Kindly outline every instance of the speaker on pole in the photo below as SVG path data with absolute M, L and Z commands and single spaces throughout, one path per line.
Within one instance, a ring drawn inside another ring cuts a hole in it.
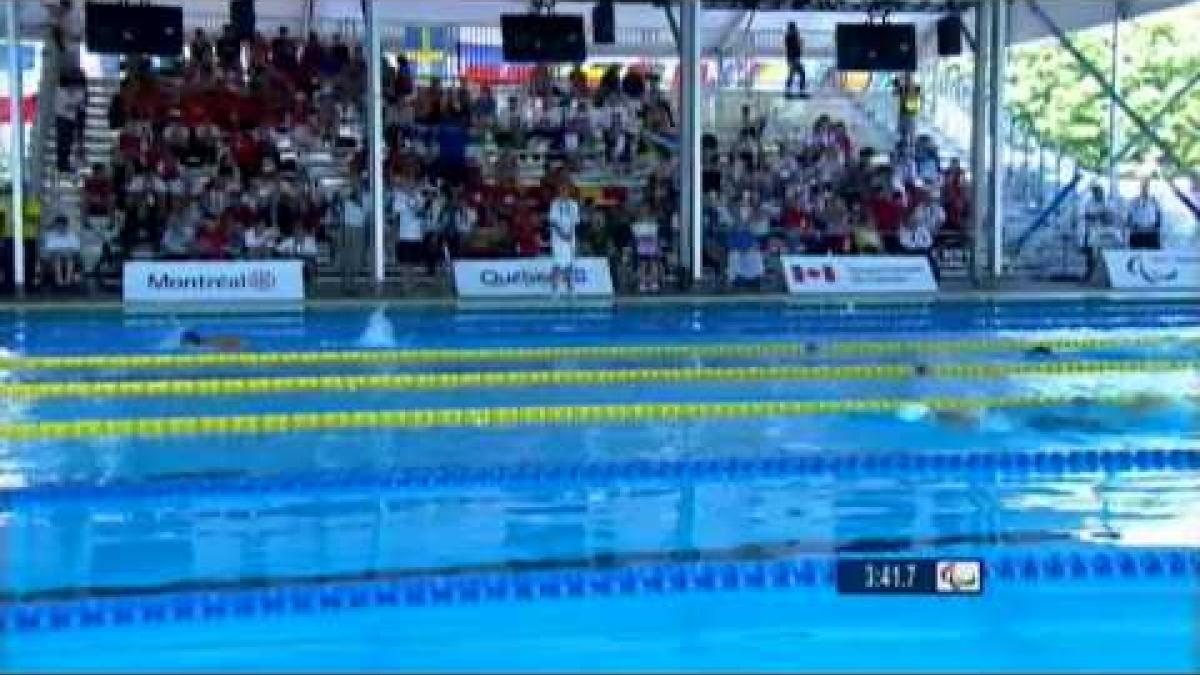
M 256 20 L 254 0 L 230 0 L 230 22 L 235 35 L 240 39 L 247 40 L 253 38 L 256 31 Z
M 939 56 L 957 56 L 963 53 L 963 41 L 961 17 L 955 13 L 944 17 L 937 22 L 937 30 L 938 52 Z
M 615 44 L 616 40 L 615 29 L 615 9 L 613 0 L 601 0 L 594 5 L 592 15 L 593 43 L 598 44 Z

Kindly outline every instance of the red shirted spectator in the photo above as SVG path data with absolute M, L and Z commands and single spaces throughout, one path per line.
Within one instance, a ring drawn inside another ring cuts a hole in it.
M 780 216 L 780 224 L 782 228 L 791 232 L 804 232 L 811 229 L 811 221 L 809 217 L 794 199 L 785 207 Z
M 291 116 L 294 124 L 304 124 L 309 121 L 310 113 L 310 107 L 307 96 L 302 92 L 296 92 L 293 97 L 290 108 Z
M 540 255 L 541 249 L 541 223 L 537 211 L 529 207 L 526 203 L 520 202 L 511 220 L 510 234 L 514 244 L 516 255 L 523 257 L 531 257 Z
M 890 196 L 879 195 L 869 201 L 868 207 L 881 237 L 886 252 L 894 254 L 900 253 L 901 249 L 899 245 L 898 232 L 907 215 L 905 204 L 904 192 L 900 190 L 893 190 Z
M 222 258 L 226 256 L 230 242 L 228 233 L 230 229 L 227 225 L 224 214 L 220 219 L 209 219 L 205 221 L 200 230 L 195 236 L 195 245 L 197 254 L 204 258 Z
M 235 162 L 245 177 L 254 177 L 258 175 L 262 168 L 265 153 L 261 142 L 254 133 L 250 132 L 239 131 L 234 134 L 231 143 L 232 154 Z
M 516 180 L 508 178 L 489 188 L 486 197 L 486 201 L 501 212 L 512 214 L 524 196 L 520 187 Z
M 159 119 L 165 113 L 167 102 L 163 93 L 154 80 L 148 79 L 127 92 L 126 107 L 128 116 L 135 119 Z
M 128 127 L 119 132 L 117 144 L 118 152 L 122 159 L 127 160 L 131 160 L 140 158 L 142 151 L 142 138 L 132 129 Z
M 959 163 L 955 160 L 947 171 L 943 191 L 943 204 L 946 214 L 944 229 L 959 231 L 963 229 L 969 204 L 967 194 L 965 176 Z
M 194 93 L 183 98 L 180 104 L 181 122 L 189 128 L 196 128 L 209 122 L 212 118 L 210 110 L 210 100 L 206 94 Z
M 91 175 L 85 180 L 83 190 L 87 215 L 92 216 L 108 215 L 111 211 L 115 202 L 115 192 L 113 182 L 103 164 L 94 164 Z

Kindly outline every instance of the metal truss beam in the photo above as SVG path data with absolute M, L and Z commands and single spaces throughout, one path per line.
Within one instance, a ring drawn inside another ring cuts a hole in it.
M 1189 169 L 1172 147 L 1161 138 L 1147 121 L 1131 107 L 1104 75 L 1102 71 L 1080 51 L 1066 34 L 1045 11 L 1037 0 L 1025 0 L 1032 12 L 1054 36 L 1062 47 L 1068 51 L 1089 77 L 1095 81 L 1105 93 L 1138 128 L 1145 138 L 1149 139 L 1180 172 L 1190 176 L 1193 180 L 1200 181 L 1196 174 Z M 1200 213 L 1193 204 L 1186 204 L 1196 217 L 1200 219 Z

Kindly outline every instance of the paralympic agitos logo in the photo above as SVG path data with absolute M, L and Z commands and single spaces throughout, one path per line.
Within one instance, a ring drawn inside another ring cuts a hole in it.
M 1148 284 L 1153 285 L 1172 283 L 1178 279 L 1180 273 L 1178 267 L 1169 263 L 1158 265 L 1147 262 L 1146 257 L 1134 255 L 1126 263 L 1126 270 L 1130 275 L 1141 279 Z

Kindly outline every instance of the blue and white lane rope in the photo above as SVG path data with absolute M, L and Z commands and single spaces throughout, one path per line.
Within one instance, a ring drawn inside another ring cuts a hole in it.
M 412 467 L 383 473 L 349 470 L 248 477 L 193 478 L 105 483 L 50 483 L 0 491 L 0 510 L 45 504 L 169 498 L 223 497 L 365 491 L 400 492 L 426 489 L 524 488 L 618 484 L 653 481 L 714 482 L 740 480 L 794 478 L 819 475 L 856 476 L 1004 475 L 1030 477 L 1105 472 L 1200 470 L 1200 449 L 1121 449 L 1018 452 L 996 451 L 945 453 L 886 452 L 821 455 L 817 454 L 672 460 L 636 460 L 566 464 L 519 464 L 478 467 L 464 466 Z
M 811 556 L 776 561 L 664 564 L 612 569 L 586 569 L 427 577 L 320 584 L 290 584 L 259 589 L 183 592 L 124 597 L 0 605 L 0 635 L 40 633 L 104 627 L 140 627 L 329 614 L 351 610 L 464 606 L 509 602 L 532 602 L 743 591 L 833 592 L 835 556 Z M 1132 583 L 1166 583 L 1181 587 L 1200 584 L 1200 549 L 1155 549 L 1151 550 L 1106 550 L 1090 552 L 1007 552 L 985 558 L 984 577 L 989 596 L 1006 587 L 1041 584 Z

